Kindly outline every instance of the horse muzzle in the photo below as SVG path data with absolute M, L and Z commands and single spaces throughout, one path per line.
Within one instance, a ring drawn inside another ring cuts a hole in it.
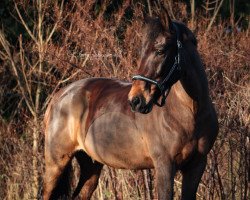
M 144 97 L 142 96 L 136 96 L 134 97 L 130 100 L 130 99 L 128 100 L 131 107 L 131 110 L 134 112 L 138 112 L 143 114 L 147 114 L 152 111 L 153 105 L 152 101 L 148 102 L 150 103 L 146 103 L 146 101 Z

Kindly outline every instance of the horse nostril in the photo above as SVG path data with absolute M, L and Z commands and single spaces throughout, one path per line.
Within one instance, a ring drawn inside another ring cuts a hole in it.
M 132 101 L 128 100 L 130 106 L 133 108 L 133 106 Z
M 139 97 L 135 97 L 132 99 L 132 103 L 133 107 L 135 107 L 141 103 L 141 101 Z

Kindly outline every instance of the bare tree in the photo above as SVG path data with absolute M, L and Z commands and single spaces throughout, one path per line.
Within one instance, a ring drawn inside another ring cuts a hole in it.
M 47 49 L 47 45 L 55 31 L 59 22 L 63 7 L 63 0 L 60 4 L 60 9 L 58 19 L 54 23 L 51 29 L 46 28 L 46 32 L 44 29 L 44 24 L 45 12 L 46 6 L 43 6 L 49 3 L 48 1 L 42 1 L 38 0 L 33 3 L 33 8 L 37 14 L 34 18 L 34 23 L 33 27 L 29 27 L 28 24 L 20 10 L 21 5 L 20 5 L 15 2 L 15 10 L 19 18 L 20 22 L 23 26 L 30 37 L 31 38 L 31 42 L 35 49 L 37 49 L 38 57 L 33 55 L 34 62 L 30 63 L 28 56 L 24 49 L 25 45 L 23 43 L 22 35 L 19 36 L 19 47 L 18 58 L 14 59 L 13 51 L 14 47 L 12 47 L 6 38 L 4 32 L 4 30 L 0 30 L 0 45 L 1 47 L 0 54 L 3 59 L 9 62 L 14 75 L 17 81 L 19 90 L 22 97 L 28 110 L 32 117 L 32 121 L 31 126 L 33 142 L 32 145 L 33 158 L 32 165 L 33 175 L 32 194 L 32 198 L 36 198 L 38 194 L 39 177 L 38 172 L 38 162 L 37 158 L 38 150 L 39 133 L 40 127 L 39 117 L 44 107 L 42 104 L 41 96 L 43 80 L 42 81 L 42 76 L 45 72 L 44 63 L 44 55 Z M 35 72 L 35 76 L 30 75 L 34 75 Z

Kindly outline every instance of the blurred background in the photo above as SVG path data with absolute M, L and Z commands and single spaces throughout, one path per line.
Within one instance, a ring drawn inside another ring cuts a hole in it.
M 143 13 L 154 16 L 159 12 L 158 1 L 143 0 L 25 0 L 0 0 L 0 199 L 41 199 L 42 190 L 44 165 L 43 150 L 44 137 L 42 120 L 46 108 L 53 94 L 66 85 L 76 80 L 89 77 L 108 77 L 131 81 L 131 76 L 136 73 L 140 53 L 143 21 Z M 219 117 L 220 131 L 215 144 L 209 155 L 208 164 L 197 193 L 197 199 L 238 199 L 242 200 L 249 199 L 249 158 L 250 145 L 249 140 L 250 100 L 250 41 L 249 34 L 250 4 L 248 0 L 165 0 L 164 3 L 169 12 L 171 18 L 185 23 L 195 34 L 198 40 L 198 46 L 208 77 L 211 96 Z M 123 170 L 116 170 L 105 167 L 93 199 L 118 199 L 156 199 L 154 177 L 154 170 L 129 171 Z M 178 173 L 175 179 L 175 199 L 180 199 L 181 177 Z M 72 174 L 74 187 L 78 179 L 78 165 L 73 161 L 76 173 Z

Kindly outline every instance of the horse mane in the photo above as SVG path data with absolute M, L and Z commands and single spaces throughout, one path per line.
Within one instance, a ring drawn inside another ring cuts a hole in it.
M 197 48 L 197 43 L 198 43 L 196 38 L 192 31 L 184 24 L 180 22 L 174 21 L 174 22 L 178 27 L 180 32 L 181 38 L 182 36 L 181 41 L 185 42 L 187 41 L 191 41 Z

